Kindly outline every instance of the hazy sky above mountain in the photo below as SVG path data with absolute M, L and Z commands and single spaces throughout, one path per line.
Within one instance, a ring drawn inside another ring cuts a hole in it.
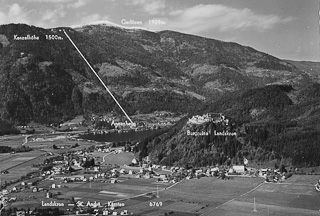
M 194 1 L 190 0 L 0 0 L 0 24 L 17 23 L 25 23 L 43 27 L 71 26 L 85 24 L 100 20 L 107 20 L 125 26 L 141 26 L 156 30 L 172 30 L 227 41 L 231 41 L 246 45 L 283 59 L 320 61 L 319 36 L 319 2 L 315 0 L 201 0 Z M 124 23 L 131 20 L 140 25 Z M 152 19 L 159 24 L 152 23 Z

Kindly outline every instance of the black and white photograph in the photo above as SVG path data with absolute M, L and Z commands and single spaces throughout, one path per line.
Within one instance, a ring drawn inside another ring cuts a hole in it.
M 145 216 L 310 216 L 320 214 L 320 0 L 62 0 L 0 0 L 0 216 L 120 215 Z

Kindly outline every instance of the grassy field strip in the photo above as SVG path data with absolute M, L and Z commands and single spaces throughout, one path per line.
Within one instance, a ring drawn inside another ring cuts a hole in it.
M 24 138 L 25 137 L 20 136 L 18 137 L 12 138 L 10 139 L 0 140 L 0 146 L 8 146 L 16 148 L 14 147 L 20 147 L 23 142 Z
M 140 194 L 133 196 L 132 196 L 125 198 L 115 200 L 112 202 L 118 202 L 126 200 L 135 198 L 143 196 L 145 196 L 150 193 L 157 193 L 156 189 L 155 191 L 149 191 L 145 193 Z M 159 189 L 158 192 L 159 192 L 170 189 L 171 188 L 181 182 L 177 182 L 175 183 L 174 184 L 169 186 L 170 187 Z
M 253 201 L 250 203 L 248 202 L 234 201 L 224 206 L 220 209 L 219 210 L 225 211 L 227 214 L 224 215 L 262 215 L 267 216 L 271 215 L 284 216 L 290 215 L 291 216 L 305 216 L 320 215 L 319 211 L 315 210 L 304 209 L 291 207 L 285 207 L 281 206 L 256 203 L 256 212 L 254 212 L 254 208 Z
M 13 155 L 9 153 L 4 153 L 4 154 L 1 154 L 0 161 L 2 165 L 3 163 L 3 162 L 11 160 L 14 158 L 18 157 L 18 155 Z M 5 154 L 6 154 L 7 155 L 3 155 Z M 0 169 L 3 170 L 5 169 Z
M 215 207 L 215 209 L 216 209 L 233 201 L 236 199 L 237 199 L 250 193 L 254 191 L 264 184 L 266 183 L 264 182 L 261 183 L 257 186 L 249 191 L 243 194 L 228 201 L 222 204 Z
M 244 197 L 240 197 L 238 201 L 252 203 L 255 197 L 256 204 L 263 204 L 273 206 L 277 206 L 287 208 L 298 208 L 308 210 L 319 210 L 320 206 L 320 197 L 318 193 L 314 189 L 309 186 L 297 186 L 301 188 L 297 188 L 292 185 L 280 185 L 274 184 L 276 185 L 265 184 L 265 189 L 262 188 L 253 192 Z M 273 191 L 267 190 L 271 187 L 275 187 Z
M 300 186 L 315 186 L 316 183 L 312 184 L 311 183 L 309 184 L 295 183 L 279 183 L 265 182 L 267 184 L 274 184 L 285 185 Z
M 157 211 L 159 207 L 155 208 L 157 209 L 151 209 L 150 211 L 149 202 L 150 201 L 145 201 L 147 202 L 140 202 L 136 204 L 132 205 L 130 205 L 130 210 L 133 211 L 139 211 L 141 214 L 141 208 L 144 214 L 149 213 L 151 213 Z M 114 200 L 113 202 L 118 202 L 132 199 L 140 197 L 145 196 L 150 193 L 157 193 L 157 190 L 153 191 L 151 191 L 141 194 L 135 196 L 131 196 L 131 197 Z M 175 183 L 166 188 L 158 189 L 158 193 L 159 192 L 170 189 L 171 188 L 183 181 L 181 181 L 176 183 Z
M 277 192 L 254 192 L 251 194 L 240 198 L 236 201 L 246 202 L 249 203 L 253 203 L 255 198 L 256 205 L 257 204 L 262 204 L 269 205 L 286 207 L 290 207 L 290 203 L 294 201 L 294 199 L 297 199 L 298 197 L 297 195 L 287 194 L 276 191 Z
M 155 191 L 152 191 L 141 194 L 127 198 L 120 199 L 113 201 L 116 202 L 123 201 L 128 199 L 137 198 L 135 197 L 145 196 L 150 193 L 157 193 L 156 189 Z M 182 181 L 174 183 L 174 184 L 166 188 L 159 189 L 158 192 L 159 192 L 169 189 L 174 186 L 183 181 L 182 179 Z
M 180 211 L 187 212 L 192 213 L 190 212 L 195 212 L 196 209 L 199 209 L 203 206 L 199 204 L 189 203 L 181 202 L 177 202 L 172 204 L 171 204 L 163 208 L 163 209 L 171 211 Z
M 25 161 L 23 161 L 23 162 L 13 166 L 9 168 L 6 169 L 9 170 L 10 170 L 21 165 L 36 159 L 43 156 L 44 155 L 46 154 L 42 154 L 40 155 L 32 158 L 32 159 Z

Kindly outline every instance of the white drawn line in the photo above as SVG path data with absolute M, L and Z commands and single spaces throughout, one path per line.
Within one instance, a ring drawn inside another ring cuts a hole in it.
M 130 117 L 129 117 L 125 111 L 113 95 L 109 89 L 104 83 L 99 76 L 92 67 L 84 56 L 72 40 L 66 32 L 67 31 L 63 30 L 64 33 L 69 40 L 78 52 L 95 75 L 99 80 L 116 103 L 120 108 L 125 115 L 131 123 L 132 125 L 134 124 Z

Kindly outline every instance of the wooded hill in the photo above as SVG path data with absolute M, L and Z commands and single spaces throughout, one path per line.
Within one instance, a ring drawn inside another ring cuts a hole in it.
M 164 165 L 171 165 L 191 167 L 203 166 L 220 164 L 242 164 L 244 156 L 252 162 L 266 162 L 274 160 L 283 161 L 295 166 L 320 166 L 320 160 L 319 156 L 320 148 L 319 142 L 320 138 L 320 125 L 319 121 L 320 103 L 320 98 L 318 94 L 320 88 L 320 84 L 316 83 L 300 91 L 295 92 L 298 101 L 294 104 L 288 95 L 292 94 L 294 90 L 291 86 L 267 86 L 263 88 L 253 89 L 241 94 L 226 96 L 203 109 L 199 114 L 210 112 L 222 112 L 232 120 L 228 127 L 211 122 L 200 125 L 188 126 L 186 118 L 179 122 L 171 129 L 164 132 L 159 136 L 147 139 L 140 143 L 139 148 L 141 158 L 149 154 L 153 160 Z M 237 132 L 237 137 L 231 136 L 227 137 L 219 136 L 214 136 L 213 130 L 220 131 L 233 131 Z M 212 133 L 208 136 L 187 136 L 187 130 L 200 132 L 205 130 Z

